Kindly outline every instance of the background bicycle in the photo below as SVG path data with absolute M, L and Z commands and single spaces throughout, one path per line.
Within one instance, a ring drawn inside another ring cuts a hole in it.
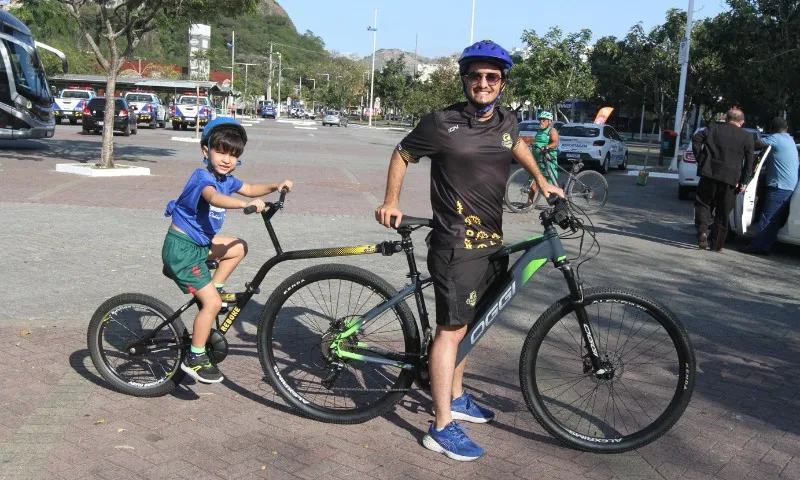
M 570 206 L 576 214 L 592 214 L 597 212 L 605 205 L 608 195 L 608 183 L 601 173 L 590 170 L 582 170 L 584 164 L 578 160 L 570 160 L 572 166 L 567 170 L 560 166 L 549 150 L 543 150 L 537 146 L 532 146 L 537 157 L 544 155 L 549 161 L 543 162 L 549 166 L 554 166 L 555 170 L 546 167 L 542 172 L 550 183 L 559 185 L 563 189 Z M 506 205 L 512 212 L 523 213 L 532 210 L 541 200 L 542 195 L 538 190 L 534 191 L 535 185 L 533 178 L 524 168 L 520 168 L 510 175 L 506 185 L 504 200 Z M 566 175 L 558 176 L 559 171 Z

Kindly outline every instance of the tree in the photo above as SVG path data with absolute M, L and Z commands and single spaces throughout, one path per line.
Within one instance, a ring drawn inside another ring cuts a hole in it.
M 431 112 L 465 100 L 457 65 L 454 58 L 441 59 L 425 83 L 416 78 L 410 85 L 407 96 L 403 105 L 404 112 L 416 117 L 420 117 Z
M 406 94 L 406 90 L 409 79 L 405 73 L 405 56 L 401 54 L 398 58 L 389 60 L 384 66 L 375 78 L 375 84 L 376 96 L 381 98 L 384 111 L 388 110 L 390 105 L 395 109 L 402 104 Z
M 114 108 L 110 105 L 116 90 L 116 79 L 121 67 L 128 59 L 145 34 L 155 29 L 159 21 L 164 22 L 168 19 L 172 22 L 184 23 L 186 30 L 189 24 L 212 16 L 222 11 L 241 11 L 255 8 L 255 0 L 57 0 L 66 7 L 74 23 L 74 28 L 78 29 L 105 73 L 107 79 L 105 93 L 110 102 L 105 110 L 101 167 L 114 168 L 113 147 L 113 128 Z M 25 0 L 33 8 L 47 4 L 47 0 Z
M 586 29 L 563 36 L 563 32 L 557 27 L 553 27 L 543 36 L 538 36 L 534 30 L 524 30 L 521 38 L 525 46 L 525 55 L 517 57 L 513 71 L 513 76 L 509 86 L 509 97 L 516 97 L 521 100 L 530 100 L 532 104 L 540 107 L 557 109 L 557 105 L 565 100 L 574 98 L 583 99 L 591 97 L 594 93 L 596 83 L 587 60 L 591 31 Z

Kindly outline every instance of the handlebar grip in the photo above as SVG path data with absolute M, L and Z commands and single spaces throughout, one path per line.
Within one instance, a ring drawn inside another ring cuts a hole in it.
M 244 208 L 244 214 L 248 215 L 253 213 L 257 211 L 257 207 L 255 205 L 251 205 Z
M 279 199 L 279 203 L 283 203 L 285 199 L 285 197 L 289 190 L 287 188 L 283 188 L 280 193 Z

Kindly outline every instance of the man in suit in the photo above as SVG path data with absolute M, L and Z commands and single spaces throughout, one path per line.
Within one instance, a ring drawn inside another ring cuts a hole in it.
M 752 176 L 754 157 L 754 140 L 751 134 L 741 128 L 745 119 L 743 111 L 734 107 L 727 112 L 725 123 L 712 125 L 694 135 L 692 141 L 692 150 L 698 160 L 698 169 L 700 177 L 695 198 L 695 222 L 699 249 L 709 248 L 713 251 L 721 251 L 728 231 L 730 213 L 733 208 L 737 188 L 740 192 Z M 714 221 L 709 238 L 708 228 L 712 209 L 714 213 Z

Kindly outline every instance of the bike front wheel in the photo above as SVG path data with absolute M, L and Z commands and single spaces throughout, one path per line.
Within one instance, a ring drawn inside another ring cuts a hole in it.
M 179 318 L 166 325 L 152 338 L 144 342 L 137 342 L 152 333 L 154 329 L 174 313 L 165 303 L 147 295 L 132 293 L 126 293 L 110 298 L 95 311 L 88 328 L 87 342 L 93 364 L 102 377 L 120 392 L 141 397 L 151 397 L 164 395 L 172 391 L 185 375 L 180 366 L 184 353 L 184 348 L 191 342 L 183 324 Z
M 565 192 L 565 194 L 571 207 L 576 214 L 592 214 L 597 212 L 605 205 L 608 195 L 608 183 L 602 174 L 591 170 L 585 170 L 573 176 Z
M 419 360 L 420 340 L 414 317 L 403 301 L 369 321 L 358 331 L 342 340 L 340 347 L 353 355 L 348 358 L 339 356 L 332 344 L 336 337 L 373 308 L 391 299 L 397 292 L 383 279 L 363 269 L 347 265 L 320 265 L 305 269 L 291 276 L 276 289 L 263 309 L 258 329 L 258 350 L 263 369 L 270 383 L 286 402 L 307 416 L 325 422 L 350 424 L 365 422 L 388 411 L 406 394 L 414 379 L 414 371 L 390 363 L 417 364 Z M 376 358 L 387 363 L 375 362 Z
M 524 213 L 529 211 L 535 207 L 541 197 L 541 193 L 537 189 L 531 200 L 531 193 L 533 186 L 533 180 L 529 173 L 523 167 L 511 174 L 507 182 L 504 199 L 505 204 L 512 212 L 519 213 Z
M 583 302 L 577 305 L 570 297 L 564 297 L 542 314 L 527 335 L 520 360 L 520 381 L 527 406 L 542 426 L 555 437 L 573 448 L 598 453 L 620 453 L 641 447 L 659 438 L 676 423 L 689 403 L 695 383 L 695 357 L 686 331 L 674 314 L 661 304 L 639 293 L 610 288 L 586 289 Z M 583 332 L 578 320 L 578 309 L 585 311 L 602 368 L 599 372 L 592 367 Z

